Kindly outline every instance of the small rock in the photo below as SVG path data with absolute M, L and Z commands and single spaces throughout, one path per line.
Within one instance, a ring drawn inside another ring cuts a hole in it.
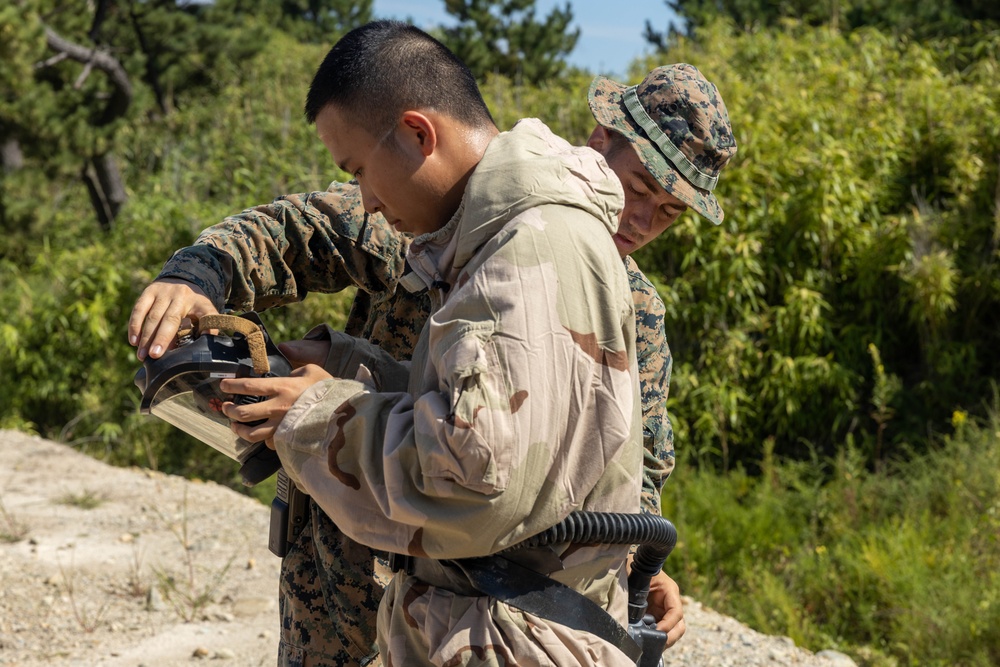
M 165 607 L 164 601 L 158 587 L 154 586 L 151 586 L 147 594 L 146 605 L 146 611 L 162 611 Z
M 274 602 L 271 598 L 255 597 L 249 597 L 247 598 L 240 598 L 233 603 L 232 612 L 236 617 L 251 617 L 269 611 L 272 607 Z
M 857 667 L 857 665 L 852 658 L 838 651 L 830 649 L 826 649 L 818 652 L 816 655 L 829 660 L 834 667 Z
M 246 569 L 249 570 L 255 569 L 256 565 L 256 560 L 253 558 L 249 558 L 246 564 Z
M 236 655 L 234 651 L 228 648 L 224 648 L 219 650 L 213 655 L 213 659 L 235 659 Z
M 134 542 L 134 536 L 130 533 L 125 533 L 119 536 L 119 541 L 126 544 Z
M 193 651 L 192 656 L 194 658 L 201 659 L 206 658 L 211 654 L 207 648 L 199 646 Z
M 44 580 L 44 584 L 52 586 L 57 586 L 61 585 L 64 581 L 63 575 L 61 573 L 57 573 L 50 576 Z

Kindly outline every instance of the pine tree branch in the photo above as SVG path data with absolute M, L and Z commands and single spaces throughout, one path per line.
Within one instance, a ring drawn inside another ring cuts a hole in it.
M 104 50 L 97 48 L 89 48 L 72 42 L 62 37 L 48 26 L 44 26 L 47 44 L 50 49 L 83 64 L 88 68 L 95 68 L 104 73 L 114 87 L 114 92 L 97 126 L 106 125 L 125 114 L 131 102 L 133 91 L 128 74 L 120 62 Z
M 66 59 L 68 55 L 64 53 L 59 53 L 51 57 L 34 65 L 34 69 L 43 69 L 54 65 Z

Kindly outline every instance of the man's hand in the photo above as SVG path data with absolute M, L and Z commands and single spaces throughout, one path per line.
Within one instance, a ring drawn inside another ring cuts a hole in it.
M 248 442 L 265 441 L 268 447 L 274 449 L 273 436 L 285 415 L 300 396 L 313 385 L 324 380 L 334 378 L 318 365 L 310 364 L 294 370 L 288 377 L 222 379 L 219 388 L 226 393 L 266 397 L 262 402 L 245 405 L 238 405 L 232 402 L 223 403 L 222 412 L 233 422 L 231 426 L 234 433 Z M 256 426 L 251 426 L 244 422 L 254 422 L 265 420 Z
M 177 332 L 184 318 L 196 319 L 204 315 L 218 313 L 217 309 L 200 288 L 184 280 L 167 278 L 153 282 L 145 289 L 136 302 L 128 322 L 128 336 L 130 344 L 138 348 L 137 357 L 141 362 L 148 356 L 158 358 L 175 344 Z
M 666 648 L 673 646 L 686 632 L 686 626 L 683 616 L 682 602 L 678 584 L 662 571 L 651 578 L 649 592 L 647 600 L 647 612 L 657 619 L 656 626 L 658 630 L 667 633 Z
M 304 339 L 279 343 L 278 348 L 294 368 L 299 368 L 308 364 L 314 364 L 322 368 L 325 364 L 330 352 L 331 344 L 330 340 L 309 340 Z

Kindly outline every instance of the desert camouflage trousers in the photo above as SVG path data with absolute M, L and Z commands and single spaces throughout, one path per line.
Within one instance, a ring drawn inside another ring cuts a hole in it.
M 384 554 L 350 540 L 310 498 L 308 502 L 309 512 L 304 529 L 290 545 L 282 562 L 279 588 L 280 638 L 278 661 L 279 667 L 335 667 L 353 665 L 372 667 L 381 666 L 376 640 L 378 607 L 392 574 Z

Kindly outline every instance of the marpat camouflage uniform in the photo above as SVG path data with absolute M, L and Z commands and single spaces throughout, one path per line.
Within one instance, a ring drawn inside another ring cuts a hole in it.
M 308 291 L 335 292 L 354 285 L 359 288 L 344 332 L 372 341 L 398 360 L 409 359 L 430 307 L 425 293 L 415 294 L 394 287 L 402 274 L 409 237 L 398 234 L 378 215 L 366 216 L 356 185 L 334 182 L 326 192 L 282 196 L 269 205 L 255 207 L 203 231 L 195 245 L 175 252 L 158 277 L 183 278 L 202 288 L 219 309 L 256 310 L 302 300 Z M 279 666 L 379 665 L 375 648 L 377 607 L 390 574 L 383 554 L 352 541 L 310 500 L 308 521 L 283 560 L 280 587 L 281 636 Z M 665 406 L 672 362 L 664 331 L 664 307 L 656 291 L 631 258 L 625 258 L 636 314 L 636 345 L 642 392 L 644 460 L 642 511 L 660 514 L 660 491 L 673 466 L 673 435 Z M 326 267 L 319 256 L 333 264 Z
M 611 240 L 624 199 L 615 173 L 589 149 L 574 148 L 531 118 L 493 139 L 469 180 L 458 212 L 442 230 L 416 238 L 406 254 L 411 271 L 399 283 L 410 290 L 428 289 L 433 311 L 414 352 L 407 391 L 377 391 L 380 373 L 368 371 L 393 365 L 379 349 L 366 344 L 376 362 L 359 369 L 357 381 L 333 379 L 312 385 L 293 405 L 275 432 L 274 443 L 289 476 L 321 506 L 347 536 L 376 548 L 437 560 L 493 554 L 561 521 L 574 511 L 638 512 L 641 483 L 641 418 L 635 350 L 635 315 L 626 274 Z M 508 665 L 514 657 L 525 664 L 578 665 L 583 654 L 596 665 L 630 665 L 632 660 L 606 640 L 524 612 L 488 596 L 460 594 L 399 571 L 390 584 L 379 610 L 379 645 L 387 665 Z M 564 566 L 550 576 L 586 595 L 626 625 L 625 545 L 555 546 Z

